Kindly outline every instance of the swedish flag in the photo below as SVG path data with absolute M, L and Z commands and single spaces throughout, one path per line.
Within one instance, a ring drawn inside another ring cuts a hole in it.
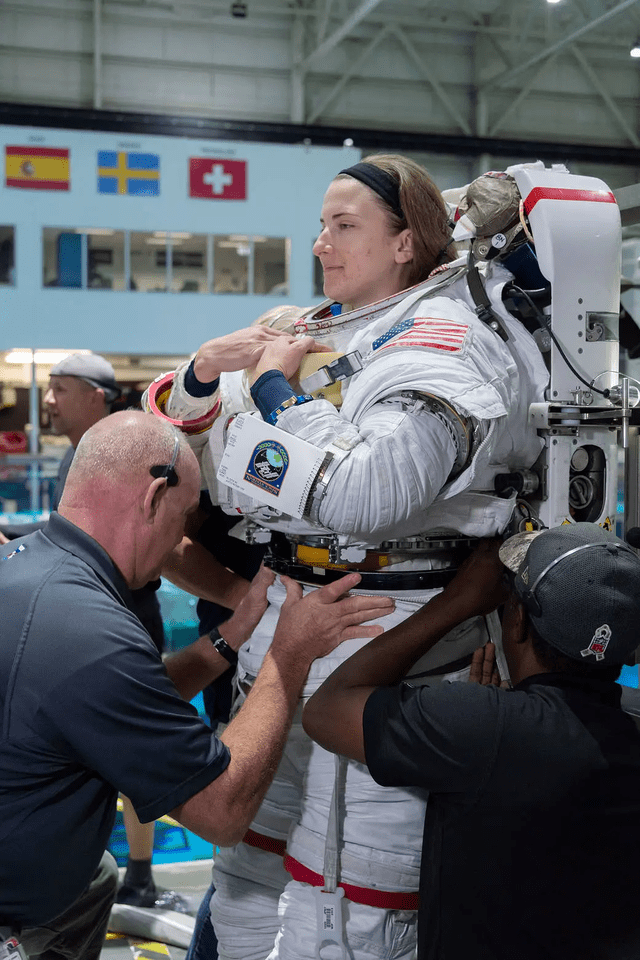
M 160 155 L 144 153 L 105 150 L 98 152 L 98 193 L 145 196 L 158 196 L 160 192 Z

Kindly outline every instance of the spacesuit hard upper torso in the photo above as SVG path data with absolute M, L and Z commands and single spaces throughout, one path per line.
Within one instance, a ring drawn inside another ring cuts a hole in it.
M 212 499 L 232 514 L 243 513 L 249 527 L 284 533 L 299 549 L 334 541 L 352 557 L 368 558 L 367 570 L 410 574 L 439 567 L 423 537 L 448 534 L 475 537 L 496 534 L 507 525 L 513 502 L 493 494 L 494 475 L 533 464 L 541 444 L 526 420 L 529 404 L 542 398 L 548 374 L 535 342 L 519 323 L 508 316 L 500 304 L 500 288 L 509 275 L 499 267 L 485 284 L 510 336 L 506 342 L 475 316 L 463 273 L 455 267 L 425 283 L 367 308 L 335 315 L 324 305 L 305 314 L 285 307 L 278 326 L 306 334 L 342 354 L 358 350 L 364 367 L 342 385 L 341 409 L 323 398 L 288 408 L 278 416 L 277 427 L 333 454 L 332 472 L 315 504 L 315 517 L 291 518 L 216 481 L 229 415 L 254 408 L 244 374 L 222 374 L 220 385 L 222 411 L 209 434 L 192 437 Z M 316 907 L 306 882 L 289 881 L 278 858 L 245 844 L 218 854 L 214 870 L 216 889 L 211 911 L 224 960 L 264 960 L 278 934 L 272 958 L 315 956 Z M 362 765 L 349 762 L 343 771 L 339 876 L 344 882 L 389 891 L 415 891 L 418 887 L 424 796 L 413 791 L 377 787 Z M 334 758 L 305 737 L 297 718 L 281 764 L 252 827 L 256 834 L 286 842 L 289 858 L 320 875 L 325 871 L 326 837 L 334 778 Z M 409 957 L 415 944 L 415 914 L 395 914 L 391 925 L 383 918 L 389 910 L 351 903 L 345 929 L 353 956 Z M 482 622 L 470 620 L 428 653 L 413 672 L 437 683 L 486 638 Z M 239 682 L 255 677 L 273 635 L 285 592 L 278 580 L 269 590 L 270 607 L 239 655 Z M 454 469 L 457 445 L 449 424 L 425 405 L 426 395 L 445 400 L 470 426 L 470 455 Z M 379 622 L 388 630 L 417 610 L 435 591 L 408 583 L 385 591 L 397 600 L 394 612 Z M 171 418 L 196 418 L 211 408 L 211 399 L 195 400 L 184 389 L 184 372 L 178 371 L 166 409 Z M 367 641 L 347 640 L 329 656 L 313 662 L 304 693 L 308 697 L 334 668 Z M 377 569 L 375 557 L 385 553 Z
M 434 564 L 427 550 L 420 550 L 421 535 L 457 534 L 470 537 L 489 536 L 504 530 L 514 503 L 493 493 L 494 475 L 533 464 L 542 444 L 526 420 L 530 403 L 542 399 L 548 373 L 532 336 L 502 308 L 500 288 L 511 275 L 498 266 L 486 280 L 486 288 L 510 335 L 506 343 L 474 314 L 463 271 L 453 267 L 431 280 L 371 306 L 333 316 L 324 305 L 289 322 L 288 328 L 312 336 L 335 351 L 360 353 L 364 368 L 342 384 L 342 408 L 322 399 L 289 408 L 278 417 L 277 427 L 332 453 L 335 461 L 314 518 L 292 518 L 216 480 L 229 415 L 254 408 L 243 371 L 220 376 L 221 413 L 209 434 L 192 438 L 213 502 L 265 530 L 282 532 L 307 545 L 332 533 L 342 545 L 372 550 L 383 541 L 415 538 L 410 550 L 392 549 L 385 557 L 385 571 L 428 569 Z M 452 479 L 450 452 L 453 440 L 441 422 L 424 408 L 423 395 L 439 397 L 475 424 L 472 455 Z M 211 401 L 194 399 L 185 392 L 179 372 L 165 411 L 172 417 L 196 417 Z M 255 635 L 240 656 L 241 669 L 255 676 L 265 649 Z M 407 598 L 423 601 L 432 593 L 413 590 Z M 401 599 L 403 591 L 390 591 Z
M 500 289 L 510 275 L 498 266 L 485 284 L 510 334 L 506 343 L 474 314 L 464 275 L 443 286 L 455 269 L 382 302 L 332 317 L 324 305 L 287 324 L 287 329 L 310 336 L 335 351 L 360 353 L 365 367 L 343 384 L 341 410 L 324 399 L 290 408 L 278 417 L 277 426 L 343 458 L 332 482 L 328 483 L 315 520 L 291 518 L 217 481 L 216 474 L 224 448 L 224 434 L 229 414 L 255 409 L 243 371 L 220 376 L 221 413 L 209 434 L 190 438 L 200 456 L 204 477 L 212 497 L 229 513 L 245 515 L 261 527 L 301 536 L 317 536 L 332 531 L 346 542 L 378 545 L 382 540 L 444 531 L 483 537 L 503 530 L 513 505 L 493 494 L 494 475 L 534 463 L 542 443 L 527 421 L 529 403 L 542 399 L 548 373 L 534 340 L 519 322 L 510 317 L 499 302 Z M 462 472 L 436 489 L 423 489 L 429 478 L 411 478 L 403 467 L 423 470 L 430 451 L 405 448 L 404 418 L 434 420 L 421 411 L 419 396 L 399 402 L 401 392 L 433 395 L 449 402 L 459 412 L 485 425 L 482 438 Z M 196 399 L 185 393 L 179 373 L 165 411 L 172 417 L 193 417 L 212 404 L 208 398 Z

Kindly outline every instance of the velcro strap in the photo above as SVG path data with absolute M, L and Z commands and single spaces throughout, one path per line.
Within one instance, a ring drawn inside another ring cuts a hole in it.
M 342 882 L 337 885 L 343 889 L 346 897 L 353 902 L 382 909 L 399 910 L 417 910 L 419 906 L 419 896 L 418 892 L 387 891 L 357 886 Z M 316 887 L 324 887 L 324 880 L 323 876 L 314 872 L 289 855 L 285 855 L 284 867 L 294 880 Z
M 249 845 L 266 851 L 275 854 L 284 858 L 286 854 L 286 841 L 274 838 L 261 834 L 249 829 L 245 834 L 243 838 L 243 842 Z

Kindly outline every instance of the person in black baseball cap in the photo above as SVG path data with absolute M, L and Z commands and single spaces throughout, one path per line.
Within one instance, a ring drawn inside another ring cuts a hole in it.
M 521 619 L 526 621 L 533 648 L 546 667 L 576 672 L 581 665 L 600 670 L 611 667 L 615 673 L 629 660 L 640 643 L 640 558 L 630 546 L 595 524 L 574 523 L 547 530 L 517 534 L 506 541 L 499 550 L 500 561 L 513 573 L 512 586 L 521 606 Z
M 640 956 L 640 870 L 640 731 L 621 707 L 621 687 L 615 680 L 640 641 L 640 559 L 630 546 L 594 524 L 577 523 L 481 544 L 449 585 L 411 618 L 367 644 L 336 669 L 306 704 L 302 720 L 307 733 L 324 748 L 367 765 L 374 779 L 382 785 L 429 791 L 423 846 L 431 854 L 422 860 L 418 922 L 418 960 L 471 957 L 475 960 L 563 960 L 580 957 L 592 960 L 631 960 Z M 503 647 L 512 686 L 506 689 L 495 675 L 492 643 L 475 654 L 470 683 L 440 682 L 422 674 L 417 661 L 438 642 L 446 643 L 471 617 L 484 615 L 502 606 Z

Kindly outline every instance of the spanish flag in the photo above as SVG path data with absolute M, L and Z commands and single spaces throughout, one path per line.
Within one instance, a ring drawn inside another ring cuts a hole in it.
M 7 187 L 43 190 L 70 190 L 70 174 L 69 149 L 19 146 L 5 146 L 5 182 Z

